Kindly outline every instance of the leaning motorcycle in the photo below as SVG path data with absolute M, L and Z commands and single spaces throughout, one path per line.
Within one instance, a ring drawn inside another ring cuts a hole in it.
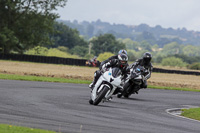
M 126 99 L 127 98 L 132 94 L 135 94 L 136 93 L 137 95 L 138 91 L 142 88 L 140 87 L 143 82 L 144 82 L 144 78 L 145 68 L 142 66 L 139 65 L 130 69 L 130 73 L 126 79 L 124 84 L 123 87 L 123 91 L 116 96 L 119 98 L 121 98 L 123 95 Z
M 117 67 L 111 68 L 111 67 L 101 75 L 94 87 L 91 93 L 91 99 L 89 101 L 90 104 L 97 105 L 102 101 L 102 102 L 107 101 L 109 100 L 115 91 L 116 89 L 120 88 L 122 89 L 121 83 L 122 75 L 122 71 L 118 68 Z

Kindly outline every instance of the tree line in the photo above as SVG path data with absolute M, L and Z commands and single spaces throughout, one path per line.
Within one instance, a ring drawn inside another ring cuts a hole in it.
M 57 7 L 65 7 L 67 0 L 0 0 L 0 53 L 36 54 L 37 55 L 70 57 L 75 58 L 82 58 L 89 59 L 95 56 L 99 56 L 101 60 L 105 57 L 115 54 L 117 54 L 120 49 L 126 49 L 128 52 L 129 60 L 134 61 L 138 58 L 140 58 L 144 52 L 151 52 L 153 56 L 153 63 L 159 63 L 163 65 L 170 65 L 169 61 L 179 62 L 177 63 L 172 63 L 172 65 L 181 66 L 179 67 L 187 66 L 194 63 L 199 62 L 200 56 L 200 47 L 188 44 L 182 44 L 178 42 L 180 40 L 162 41 L 163 45 L 162 47 L 156 43 L 154 35 L 147 31 L 142 32 L 134 39 L 122 35 L 117 37 L 116 32 L 100 33 L 95 36 L 92 34 L 94 30 L 92 26 L 88 24 L 86 32 L 90 36 L 85 36 L 77 29 L 70 27 L 70 26 L 58 21 L 59 15 L 54 12 Z M 119 29 L 123 30 L 124 26 L 122 24 Z
M 129 38 L 134 41 L 146 40 L 150 43 L 153 44 L 153 43 L 158 45 L 159 47 L 163 47 L 165 44 L 176 41 L 180 44 L 189 44 L 197 46 L 200 46 L 200 31 L 190 31 L 185 28 L 181 28 L 175 29 L 168 27 L 170 28 L 164 28 L 159 25 L 157 25 L 154 27 L 150 27 L 149 25 L 145 24 L 135 25 L 115 24 L 111 24 L 107 22 L 102 22 L 99 18 L 98 20 L 90 22 L 86 21 L 79 22 L 76 20 L 72 21 L 64 20 L 57 20 L 71 27 L 72 28 L 77 29 L 80 33 L 82 35 L 87 39 L 91 38 L 93 36 L 97 36 L 101 34 L 105 34 L 108 33 L 112 34 L 117 38 L 121 38 L 126 39 L 124 38 Z
M 3 53 L 22 53 L 26 50 L 35 47 L 33 46 L 44 45 L 48 45 L 52 43 L 50 37 L 50 33 L 51 35 L 54 31 L 53 25 L 54 25 L 56 18 L 59 18 L 58 14 L 54 13 L 57 7 L 64 7 L 67 1 L 68 0 L 1 0 L 0 3 L 0 52 Z
M 35 48 L 38 53 L 38 46 L 43 47 L 52 48 L 65 47 L 66 51 L 71 54 L 79 55 L 81 57 L 86 57 L 92 55 L 97 55 L 101 53 L 107 51 L 117 53 L 115 52 L 121 48 L 125 48 L 126 46 L 115 40 L 117 39 L 114 36 L 110 34 L 98 36 L 100 37 L 91 39 L 91 41 L 87 41 L 80 35 L 78 30 L 72 28 L 62 23 L 57 22 L 56 20 L 60 16 L 54 12 L 58 7 L 65 7 L 67 0 L 6 0 L 1 0 L 0 3 L 0 53 L 20 53 L 18 54 L 28 53 L 26 52 Z M 91 51 L 91 53 L 88 52 Z

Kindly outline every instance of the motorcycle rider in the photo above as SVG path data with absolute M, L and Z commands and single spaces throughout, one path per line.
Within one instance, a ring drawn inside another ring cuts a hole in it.
M 118 56 L 119 55 L 122 54 L 122 53 L 127 55 L 127 51 L 123 49 L 119 51 L 118 54 L 118 55 L 116 55 L 110 57 L 106 60 L 101 62 L 100 67 L 99 65 L 99 70 L 95 71 L 94 76 L 94 80 L 93 81 L 89 86 L 89 88 L 93 89 L 93 88 L 96 83 L 98 79 L 101 75 L 102 66 L 106 63 L 110 62 L 110 60 L 114 59 L 118 59 Z
M 119 51 L 118 54 L 110 57 L 106 60 L 101 62 L 99 69 L 101 70 L 102 66 L 106 63 L 113 59 L 118 59 L 118 55 L 124 53 L 122 54 L 126 54 L 127 56 L 127 51 L 123 49 Z
M 136 62 L 135 62 L 131 65 L 131 69 L 133 67 L 137 67 L 139 65 L 144 66 L 145 70 L 144 78 L 144 82 L 142 83 L 141 88 L 147 88 L 147 80 L 151 77 L 151 73 L 153 69 L 153 65 L 151 63 L 152 56 L 150 52 L 146 52 L 144 53 L 142 58 L 136 60 Z
M 103 64 L 104 65 L 100 64 L 103 66 L 100 66 L 100 69 L 96 71 L 94 75 L 94 79 L 92 83 L 88 86 L 92 89 L 93 89 L 95 85 L 99 78 L 102 74 L 103 73 L 110 67 L 118 67 L 122 70 L 122 74 L 123 76 L 127 76 L 127 73 L 131 71 L 130 70 L 128 66 L 129 66 L 128 63 L 128 56 L 125 54 L 122 53 L 117 55 L 117 59 L 113 59 L 115 58 L 109 60 L 109 61 Z

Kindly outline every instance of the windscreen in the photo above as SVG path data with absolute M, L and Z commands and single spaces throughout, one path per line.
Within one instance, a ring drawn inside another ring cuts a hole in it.
M 135 70 L 137 73 L 142 72 L 144 72 L 144 67 L 139 65 L 140 66 L 137 66 Z
M 122 73 L 120 69 L 116 67 L 112 69 L 112 76 L 115 78 L 121 75 Z

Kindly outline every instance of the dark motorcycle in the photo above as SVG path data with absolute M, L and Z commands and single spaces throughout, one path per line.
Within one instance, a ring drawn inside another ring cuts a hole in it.
M 85 64 L 86 64 L 86 66 L 94 67 L 98 67 L 100 64 L 100 62 L 95 58 L 94 58 L 90 60 L 87 60 Z
M 134 93 L 138 94 L 138 92 L 141 88 L 141 85 L 144 81 L 145 68 L 143 66 L 137 65 L 139 66 L 136 66 L 130 69 L 130 73 L 126 79 L 124 84 L 123 87 L 123 91 L 116 96 L 119 98 L 121 98 L 123 96 L 127 98 L 132 94 L 136 94 Z

